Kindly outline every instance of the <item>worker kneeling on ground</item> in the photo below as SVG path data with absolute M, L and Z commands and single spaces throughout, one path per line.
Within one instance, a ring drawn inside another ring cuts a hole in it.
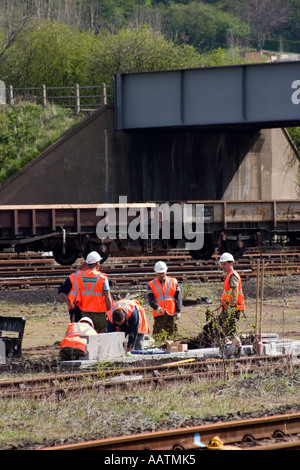
M 60 346 L 60 356 L 61 360 L 74 360 L 87 355 L 87 351 L 86 347 L 87 343 L 87 339 L 86 336 L 93 335 L 97 334 L 92 320 L 88 317 L 83 317 L 78 322 L 70 323 L 65 337 L 62 342 Z
M 116 302 L 108 313 L 107 328 L 107 332 L 113 332 L 120 331 L 124 332 L 127 337 L 128 334 L 128 341 L 126 349 L 127 355 L 132 349 L 141 350 L 144 348 L 144 336 L 150 332 L 149 326 L 144 309 L 137 300 L 124 299 Z

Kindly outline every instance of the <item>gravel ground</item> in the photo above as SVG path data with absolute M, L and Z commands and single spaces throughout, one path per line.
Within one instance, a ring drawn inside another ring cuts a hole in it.
M 56 361 L 60 342 L 65 333 L 68 321 L 68 314 L 65 306 L 60 300 L 56 289 L 34 289 L 30 290 L 0 290 L 0 307 L 3 315 L 15 315 L 27 317 L 23 347 L 26 358 L 20 367 L 15 366 L 18 370 L 23 368 L 27 369 L 34 368 L 36 363 L 47 369 Z M 291 337 L 295 338 L 298 333 L 300 339 L 300 327 L 298 332 L 297 322 L 300 322 L 299 295 L 300 276 L 289 276 L 288 280 L 284 278 L 269 279 L 265 284 L 264 299 L 266 304 L 265 311 L 272 309 L 272 313 L 278 310 L 279 323 L 282 323 L 282 311 L 287 312 L 286 303 L 292 298 L 291 315 L 295 319 L 295 308 L 299 314 L 299 320 L 295 320 L 291 330 Z M 216 308 L 216 306 L 204 301 L 212 296 L 219 300 L 222 290 L 222 283 L 199 283 L 199 285 L 193 285 L 194 291 L 188 293 L 184 301 L 185 306 L 180 321 L 181 326 L 186 321 L 187 331 L 191 331 L 194 339 L 193 322 L 196 326 L 196 330 L 201 328 L 200 321 L 195 323 L 202 314 L 202 322 L 206 308 Z M 246 307 L 253 311 L 256 288 L 255 278 L 243 283 L 243 288 L 246 300 Z M 122 298 L 129 293 L 143 297 L 147 306 L 146 288 L 122 288 L 112 288 L 112 294 L 115 299 Z M 38 360 L 34 357 L 37 353 L 44 356 Z M 151 314 L 147 318 L 152 321 Z M 248 325 L 252 320 L 248 318 Z M 252 302 L 252 306 L 248 305 Z
M 200 392 L 194 391 L 195 397 L 195 417 L 185 406 L 189 406 L 188 401 L 178 406 L 166 403 L 160 406 L 164 409 L 159 419 L 155 419 L 144 412 L 143 401 L 148 398 L 143 398 L 137 389 L 123 390 L 114 393 L 110 392 L 103 397 L 99 396 L 96 400 L 88 396 L 88 411 L 94 418 L 88 430 L 83 424 L 81 429 L 75 417 L 75 411 L 68 421 L 68 425 L 74 426 L 74 432 L 65 437 L 57 437 L 51 438 L 47 436 L 39 443 L 29 439 L 20 439 L 16 444 L 2 445 L 2 449 L 35 449 L 92 440 L 135 434 L 151 432 L 212 424 L 235 420 L 249 419 L 300 412 L 299 393 L 293 392 L 296 385 L 299 389 L 300 377 L 298 372 L 277 372 L 263 373 L 225 382 L 219 381 L 211 386 L 210 396 L 215 405 L 207 414 L 199 417 L 196 409 L 204 405 Z M 182 389 L 186 386 L 182 385 L 173 390 L 178 392 L 177 402 L 182 401 Z M 159 388 L 148 392 L 156 395 L 158 403 L 161 398 Z M 265 390 L 265 382 L 272 384 L 272 390 Z M 55 409 L 58 419 L 61 412 L 58 404 Z M 240 403 L 241 390 L 244 395 L 244 405 Z M 123 408 L 124 400 L 128 406 Z M 217 402 L 226 402 L 223 406 Z M 65 407 L 70 406 L 65 401 Z M 172 385 L 170 392 L 174 389 Z M 257 402 L 253 406 L 253 401 Z
M 110 392 L 105 397 L 98 396 L 95 410 L 89 402 L 89 413 L 95 414 L 95 424 L 99 419 L 99 428 L 85 429 L 79 440 L 77 434 L 64 437 L 49 438 L 46 431 L 42 446 L 50 446 L 82 440 L 97 439 L 136 433 L 150 432 L 166 429 L 185 427 L 230 420 L 252 418 L 287 413 L 300 413 L 300 373 L 296 370 L 265 372 L 232 380 L 220 382 L 212 386 L 209 399 L 217 403 L 227 399 L 226 407 L 217 406 L 201 416 L 194 416 L 191 412 L 187 412 L 183 403 L 180 409 L 171 404 L 162 415 L 160 419 L 154 419 L 144 414 L 140 408 L 138 392 L 133 390 L 126 391 L 118 397 Z M 15 291 L 0 291 L 0 305 L 17 305 L 22 315 L 29 311 L 33 320 L 27 322 L 30 333 L 41 324 L 38 307 L 47 308 L 51 314 L 51 325 L 55 326 L 60 320 L 64 329 L 68 316 L 58 298 L 57 289 L 43 289 L 41 290 Z M 33 373 L 38 371 L 51 372 L 57 367 L 56 359 L 59 348 L 59 344 L 53 335 L 53 340 L 45 349 L 43 345 L 37 347 L 47 350 L 48 353 L 36 358 L 35 354 L 38 349 L 33 347 L 32 351 L 27 347 L 26 354 L 21 360 L 16 360 L 9 364 L 8 370 L 18 375 L 29 372 Z M 284 296 L 281 288 L 282 284 L 280 278 L 266 284 L 265 293 L 266 303 L 277 306 L 283 298 L 283 304 L 286 305 L 286 299 L 293 299 L 292 315 L 299 314 L 299 277 L 285 279 Z M 0 441 L 0 449 L 28 449 L 42 447 L 35 440 L 18 438 L 15 443 L 6 444 Z M 244 292 L 248 299 L 255 297 L 255 280 L 244 282 Z M 201 297 L 194 296 L 188 300 L 198 309 L 202 305 Z M 115 297 L 122 297 L 128 292 L 123 289 L 114 289 L 113 293 Z M 195 404 L 196 408 L 203 406 L 203 398 L 200 393 Z M 132 405 L 129 413 L 128 408 L 122 409 L 123 399 Z M 214 289 L 218 297 L 221 288 L 215 284 Z M 100 412 L 98 407 L 103 403 L 105 412 Z M 178 394 L 182 394 L 182 387 L 178 386 Z M 148 393 L 153 394 L 161 394 L 156 390 Z M 242 397 L 242 405 L 236 405 Z M 197 390 L 189 393 L 197 395 Z M 27 338 L 27 345 L 30 344 L 30 338 Z

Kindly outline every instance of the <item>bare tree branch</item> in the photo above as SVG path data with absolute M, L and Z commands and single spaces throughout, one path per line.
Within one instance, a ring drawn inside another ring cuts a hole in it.
M 271 31 L 283 26 L 288 20 L 289 11 L 288 2 L 285 0 L 248 0 L 247 4 L 248 8 L 247 13 L 247 18 L 252 29 L 257 45 L 258 50 L 261 51 L 267 36 Z

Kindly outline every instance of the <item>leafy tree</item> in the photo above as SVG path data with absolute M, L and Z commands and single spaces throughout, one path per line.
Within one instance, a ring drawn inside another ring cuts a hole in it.
M 292 127 L 287 129 L 298 151 L 300 154 L 300 127 Z
M 216 66 L 235 65 L 245 63 L 245 60 L 239 55 L 239 50 L 235 50 L 231 49 L 231 50 L 221 48 L 217 48 L 202 55 L 202 65 L 207 67 Z
M 78 82 L 83 84 L 88 82 L 87 71 L 89 52 L 89 44 L 90 34 L 71 29 L 66 26 L 47 22 L 32 22 L 30 25 L 22 29 L 18 35 L 14 43 L 6 52 L 2 66 L 2 77 L 7 83 L 11 83 L 16 87 L 38 87 L 45 83 L 49 87 L 57 87 L 72 86 Z
M 139 29 L 124 28 L 116 34 L 105 32 L 98 34 L 83 32 L 70 28 L 65 25 L 43 22 L 34 22 L 21 31 L 13 45 L 6 51 L 4 63 L 2 65 L 2 77 L 7 84 L 11 84 L 15 87 L 41 87 L 42 83 L 49 87 L 73 87 L 75 83 L 82 85 L 98 85 L 102 83 L 113 84 L 113 73 L 128 72 L 138 72 L 200 66 L 200 56 L 192 46 L 174 44 L 171 40 L 166 40 L 162 34 L 155 32 L 150 27 L 143 27 Z
M 288 25 L 288 26 L 285 32 L 285 36 L 289 39 L 299 40 L 300 38 L 300 0 L 290 0 L 289 20 Z
M 177 69 L 191 67 L 196 67 L 201 65 L 201 59 L 199 55 L 192 46 L 183 45 L 183 46 L 176 45 L 170 40 L 166 40 L 162 34 L 154 32 L 150 27 L 143 27 L 137 31 L 130 28 L 124 28 L 116 34 L 106 33 L 100 34 L 95 40 L 90 72 L 93 77 L 93 83 L 103 81 L 108 84 L 112 84 L 113 74 L 117 73 L 140 72 Z
M 246 38 L 249 34 L 247 23 L 240 20 L 229 13 L 225 12 L 218 6 L 205 4 L 201 2 L 192 1 L 185 4 L 178 3 L 170 6 L 165 12 L 171 33 L 173 38 L 185 43 L 192 45 L 199 50 L 207 49 L 211 49 L 218 44 L 226 47 L 227 36 L 230 31 L 232 35 L 241 38 Z

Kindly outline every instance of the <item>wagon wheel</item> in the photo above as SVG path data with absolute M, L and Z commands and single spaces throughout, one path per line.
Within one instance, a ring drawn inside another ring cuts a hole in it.
M 74 264 L 77 259 L 79 254 L 78 251 L 77 251 L 73 249 L 68 246 L 67 245 L 64 254 L 61 247 L 53 247 L 53 256 L 56 262 L 61 265 L 70 265 Z
M 201 260 L 209 260 L 212 256 L 214 254 L 215 248 L 215 244 L 213 238 L 210 234 L 204 234 L 204 243 L 202 248 L 197 250 L 190 250 L 190 255 L 194 258 L 192 259 Z

